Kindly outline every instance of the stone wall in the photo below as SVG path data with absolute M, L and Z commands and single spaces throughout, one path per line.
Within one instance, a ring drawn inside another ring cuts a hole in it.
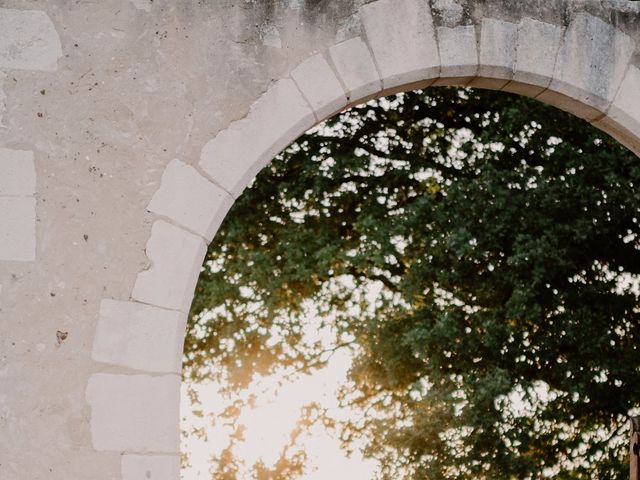
M 525 94 L 579 115 L 640 153 L 640 2 L 620 0 L 524 0 L 113 0 L 72 2 L 67 0 L 5 0 L 0 3 L 0 479 L 178 479 L 180 361 L 186 316 L 205 249 L 235 198 L 269 160 L 308 128 L 341 109 L 379 95 L 433 85 L 466 85 Z

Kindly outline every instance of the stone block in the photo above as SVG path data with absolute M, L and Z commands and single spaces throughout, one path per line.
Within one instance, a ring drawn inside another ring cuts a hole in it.
M 594 123 L 594 125 L 608 133 L 640 156 L 640 69 L 632 65 L 627 72 L 615 99 L 610 108 L 606 116 Z
M 153 376 L 143 375 L 122 375 L 102 373 L 96 373 L 90 377 L 86 392 L 86 399 L 91 408 L 91 431 L 93 447 L 99 451 L 142 453 L 177 453 L 179 449 L 179 418 L 180 376 L 176 375 Z
M 439 76 L 440 64 L 437 41 L 429 4 L 422 0 L 379 0 L 361 7 L 360 14 L 365 29 L 367 40 L 371 48 L 382 79 L 384 90 L 398 91 L 402 86 L 423 87 L 429 85 Z
M 192 167 L 178 160 L 173 160 L 168 165 L 163 173 L 160 187 L 153 196 L 147 208 L 151 212 L 168 217 L 173 221 L 199 234 L 209 241 L 213 238 L 234 200 L 230 194 L 201 175 Z
M 146 252 L 153 265 L 147 270 L 140 272 L 137 276 L 132 295 L 134 300 L 169 309 L 181 311 L 187 313 L 190 307 L 195 287 L 206 250 L 206 245 L 201 238 L 169 223 L 159 220 L 154 223 L 151 234 L 146 247 Z
M 292 79 L 283 79 L 271 86 L 252 106 L 246 117 L 233 123 L 205 145 L 201 153 L 200 165 L 208 175 L 236 197 L 240 194 L 245 187 L 266 164 L 299 136 L 315 124 L 316 120 L 313 112 Z
M 640 68 L 632 65 L 628 70 L 617 94 L 615 99 L 608 112 L 608 116 L 613 120 L 624 126 L 629 131 L 640 138 Z
M 529 18 L 525 18 L 519 23 L 518 28 L 515 69 L 512 81 L 503 88 L 506 91 L 534 97 L 547 88 L 551 81 L 554 72 L 555 62 L 562 38 L 563 31 L 561 27 Z
M 36 200 L 32 197 L 21 197 L 9 196 L 7 197 L 0 197 L 0 260 L 11 261 L 34 261 L 36 258 Z
M 347 100 L 345 92 L 334 72 L 327 62 L 320 53 L 309 58 L 296 67 L 291 73 L 291 76 L 315 112 L 317 121 L 325 119 L 343 108 L 347 105 Z
M 591 122 L 596 127 L 612 137 L 635 154 L 640 157 L 640 138 L 618 123 L 607 116 L 605 116 Z
M 165 456 L 167 455 L 122 455 L 121 467 L 122 480 L 178 480 L 180 476 L 180 457 L 177 455 Z
M 0 8 L 0 69 L 5 70 L 19 69 L 53 71 L 57 70 L 57 59 L 62 56 L 62 51 L 59 37 L 51 20 L 45 12 L 37 10 L 19 10 L 4 8 Z
M 441 65 L 440 77 L 433 85 L 465 85 L 477 75 L 479 58 L 475 27 L 473 26 L 460 26 L 451 28 L 447 27 L 438 27 L 437 31 L 439 50 Z
M 186 314 L 134 302 L 126 302 L 106 299 L 101 301 L 98 323 L 92 350 L 92 358 L 96 361 L 150 372 L 181 373 L 181 362 L 186 323 Z
M 36 188 L 36 177 L 33 152 L 24 150 L 15 150 L 4 148 L 0 148 L 0 196 L 5 195 L 27 196 L 35 194 Z
M 537 95 L 536 99 L 588 121 L 591 121 L 602 116 L 602 112 L 599 110 L 586 104 L 576 100 L 576 98 L 556 91 L 550 88 Z
M 559 107 L 590 120 L 607 110 L 621 83 L 635 47 L 634 41 L 620 30 L 598 18 L 584 12 L 579 12 L 568 27 L 559 51 L 554 71 L 554 76 L 549 89 L 563 95 L 560 99 L 563 103 Z M 553 95 L 546 92 L 539 98 L 553 104 Z M 582 105 L 590 108 L 584 109 Z
M 470 82 L 470 86 L 497 90 L 502 89 L 513 76 L 516 56 L 517 24 L 509 22 L 490 18 L 484 18 L 481 23 L 478 78 Z
M 359 36 L 340 43 L 330 48 L 329 53 L 332 61 L 347 91 L 348 100 L 350 104 L 356 104 L 361 103 L 377 95 L 382 89 L 382 83 L 374 62 L 369 50 L 367 46 Z

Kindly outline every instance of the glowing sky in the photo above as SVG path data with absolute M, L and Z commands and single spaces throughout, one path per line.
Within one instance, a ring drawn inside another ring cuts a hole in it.
M 268 391 L 259 396 L 255 408 L 244 412 L 239 421 L 246 426 L 245 441 L 235 449 L 236 454 L 250 466 L 261 457 L 268 466 L 275 462 L 283 445 L 287 443 L 291 431 L 295 425 L 302 406 L 316 401 L 336 413 L 338 408 L 335 393 L 340 383 L 344 380 L 350 361 L 347 351 L 335 354 L 325 369 L 278 388 L 276 379 L 263 380 L 250 386 L 251 392 Z M 340 448 L 339 441 L 331 436 L 321 425 L 315 425 L 304 438 L 310 466 L 303 478 L 307 480 L 339 480 L 370 479 L 375 469 L 374 462 L 362 459 L 357 453 L 348 459 Z M 202 479 L 210 480 L 210 458 L 213 452 L 218 452 L 227 445 L 229 430 L 222 425 L 211 426 L 210 418 L 191 415 L 191 405 L 183 387 L 182 404 L 183 430 L 193 426 L 206 428 L 208 441 L 201 440 L 192 435 L 181 446 L 183 452 L 189 452 L 191 467 L 183 470 L 182 475 L 183 480 Z M 218 384 L 208 384 L 198 388 L 203 410 L 213 412 L 214 417 L 225 405 L 217 394 Z

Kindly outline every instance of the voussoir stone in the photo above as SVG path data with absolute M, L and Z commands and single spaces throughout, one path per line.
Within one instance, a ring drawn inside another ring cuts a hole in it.
M 475 87 L 499 90 L 507 84 L 513 76 L 516 52 L 517 30 L 517 24 L 492 18 L 483 18 L 481 26 L 478 77 L 469 84 Z
M 338 74 L 344 85 L 347 90 L 348 101 L 353 104 L 365 101 L 378 94 L 382 89 L 382 83 L 371 54 L 367 46 L 360 37 L 355 37 L 332 46 L 329 51 L 330 56 Z
M 460 26 L 456 27 L 438 27 L 437 32 L 441 66 L 440 77 L 433 85 L 466 85 L 470 80 L 476 76 L 478 69 L 478 49 L 476 35 L 476 30 L 474 26 Z
M 556 59 L 564 31 L 561 27 L 529 18 L 524 18 L 518 25 L 515 70 L 512 81 L 503 88 L 506 91 L 534 97 L 543 91 L 550 83 L 553 76 Z
M 609 133 L 617 139 L 635 152 L 640 156 L 640 69 L 632 65 L 626 74 L 615 99 L 605 117 L 594 124 Z
M 291 76 L 315 112 L 317 120 L 321 120 L 335 113 L 343 108 L 347 105 L 347 99 L 343 88 L 330 66 L 321 54 L 317 54 L 304 61 L 291 72 Z
M 128 302 L 106 299 L 101 302 L 98 323 L 92 350 L 92 357 L 95 361 L 149 372 L 180 373 L 183 344 L 187 317 L 184 313 L 160 308 L 135 302 Z
M 147 375 L 124 375 L 101 373 L 95 373 L 90 377 L 86 392 L 86 398 L 91 410 L 91 434 L 94 448 L 99 451 L 142 453 L 177 453 L 179 448 L 179 428 L 177 420 L 179 415 L 180 375 L 151 376 Z
M 201 175 L 192 167 L 178 160 L 173 160 L 167 166 L 162 176 L 160 187 L 153 196 L 147 208 L 151 212 L 168 217 L 177 223 L 199 234 L 209 241 L 213 238 L 234 200 L 230 194 Z
M 429 3 L 422 0 L 379 0 L 361 7 L 360 14 L 365 29 L 367 40 L 371 48 L 382 79 L 384 89 L 393 91 L 396 87 L 411 85 L 415 88 L 431 84 L 439 76 L 440 64 L 438 47 Z
M 553 79 L 549 88 L 550 92 L 545 92 L 538 98 L 560 108 L 590 120 L 605 112 L 612 101 L 621 83 L 635 48 L 635 43 L 630 37 L 610 24 L 585 12 L 579 12 L 571 22 L 566 31 L 556 62 Z M 554 96 L 553 92 L 560 94 Z
M 315 115 L 292 79 L 283 79 L 272 85 L 251 107 L 246 117 L 233 123 L 205 145 L 201 153 L 200 165 L 207 174 L 235 196 L 238 196 L 249 182 L 270 160 L 316 122 Z
M 159 219 L 153 225 L 151 234 L 146 247 L 146 253 L 152 263 L 149 269 L 141 272 L 137 275 L 132 294 L 132 298 L 140 302 L 187 313 L 190 307 L 196 283 L 206 250 L 206 245 L 201 238 L 180 228 Z

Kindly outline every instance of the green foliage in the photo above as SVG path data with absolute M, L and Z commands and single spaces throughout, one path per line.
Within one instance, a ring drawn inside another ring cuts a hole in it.
M 344 112 L 301 138 L 266 167 L 233 207 L 211 247 L 197 287 L 185 350 L 185 375 L 195 382 L 213 377 L 236 389 L 247 385 L 253 375 L 285 371 L 311 372 L 324 364 L 332 348 L 352 348 L 354 357 L 349 384 L 343 387 L 341 401 L 364 414 L 338 426 L 346 446 L 355 439 L 366 440 L 366 454 L 380 460 L 382 479 L 527 479 L 551 477 L 561 479 L 626 479 L 626 415 L 640 404 L 640 324 L 637 283 L 640 266 L 639 208 L 640 162 L 631 153 L 583 121 L 535 101 L 502 93 L 451 89 L 429 89 L 379 100 Z M 331 329 L 337 346 L 330 347 L 304 334 L 310 328 Z

